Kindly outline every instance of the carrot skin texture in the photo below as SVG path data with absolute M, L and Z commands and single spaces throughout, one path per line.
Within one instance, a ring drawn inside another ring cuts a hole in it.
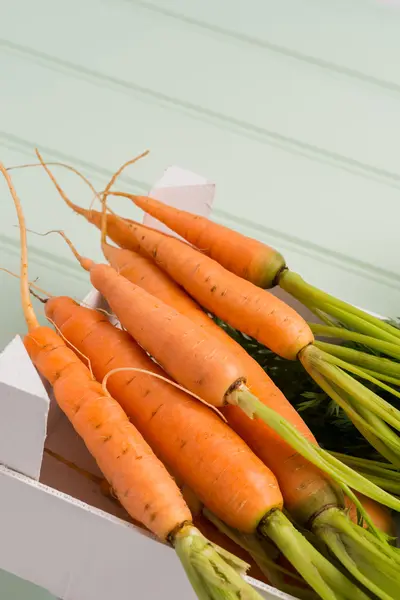
M 269 288 L 274 286 L 277 275 L 285 266 L 285 260 L 278 252 L 269 246 L 201 216 L 169 206 L 151 197 L 126 194 L 138 207 L 164 224 L 205 254 L 215 260 L 228 270 L 262 288 Z M 110 195 L 125 195 L 120 192 L 111 192 Z
M 191 514 L 174 482 L 161 462 L 156 458 L 148 444 L 130 422 L 120 405 L 112 398 L 104 395 L 101 384 L 91 379 L 89 370 L 55 332 L 46 327 L 40 327 L 30 332 L 24 339 L 24 344 L 34 364 L 53 387 L 55 396 L 59 405 L 83 440 L 124 507 L 134 519 L 141 522 L 161 540 L 165 540 L 176 526 L 191 520 Z M 151 472 L 151 485 L 149 485 L 149 476 Z
M 193 490 L 204 505 L 232 527 L 249 533 L 254 531 L 262 517 L 274 507 L 282 508 L 282 497 L 274 475 L 253 453 L 248 447 L 213 411 L 167 383 L 145 374 L 127 371 L 113 374 L 107 382 L 108 389 L 114 396 L 161 460 L 172 467 L 174 472 Z M 46 303 L 46 313 L 56 324 L 68 340 L 89 358 L 95 376 L 101 380 L 113 368 L 128 367 L 140 368 L 163 374 L 157 366 L 125 332 L 115 328 L 98 312 L 79 306 L 68 298 L 53 298 Z
M 137 252 L 141 251 L 139 245 L 134 236 L 132 236 L 130 223 L 115 215 L 107 213 L 106 217 L 107 227 L 107 236 L 120 246 Z M 85 209 L 71 202 L 68 202 L 68 206 L 74 210 L 74 212 L 84 217 L 89 222 L 101 230 L 102 213 L 98 211 L 90 209 Z
M 93 285 L 106 299 L 112 310 L 117 316 L 124 327 L 141 346 L 154 356 L 166 371 L 185 387 L 212 405 L 221 407 L 225 402 L 225 395 L 232 387 L 245 379 L 240 363 L 232 355 L 226 347 L 172 308 L 153 297 L 140 287 L 133 284 L 108 265 L 96 264 L 90 270 L 90 278 Z M 188 351 L 194 359 L 195 367 L 188 360 Z M 182 343 L 176 342 L 182 339 Z
M 102 249 L 105 257 L 116 270 L 130 281 L 141 286 L 150 293 L 171 306 L 226 344 L 240 360 L 245 370 L 248 384 L 254 394 L 264 403 L 274 409 L 297 428 L 309 441 L 318 444 L 312 433 L 297 412 L 271 380 L 259 364 L 200 308 L 198 304 L 151 260 L 135 253 L 105 244 Z M 306 522 L 325 504 L 342 504 L 342 499 L 330 480 L 320 471 L 292 449 L 278 434 L 259 419 L 251 419 L 238 407 L 228 405 L 221 409 L 229 424 L 246 442 L 260 459 L 273 471 L 278 480 L 286 508 L 302 522 Z
M 298 353 L 315 339 L 305 320 L 294 310 L 277 297 L 228 271 L 214 260 L 202 254 L 187 244 L 171 236 L 167 236 L 155 230 L 131 223 L 131 230 L 140 246 L 140 253 L 146 253 L 202 306 L 234 327 L 263 343 L 278 355 L 290 360 L 296 360 Z

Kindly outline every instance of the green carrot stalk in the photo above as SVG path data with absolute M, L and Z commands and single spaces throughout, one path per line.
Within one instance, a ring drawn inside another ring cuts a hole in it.
M 343 327 L 338 327 L 330 325 L 325 325 L 314 323 L 309 323 L 309 325 L 314 334 L 318 336 L 329 337 L 356 342 L 379 352 L 400 360 L 400 348 L 398 344 L 385 341 L 350 330 Z

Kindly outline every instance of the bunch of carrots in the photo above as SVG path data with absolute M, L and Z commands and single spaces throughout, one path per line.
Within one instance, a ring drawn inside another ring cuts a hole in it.
M 400 590 L 400 556 L 392 538 L 393 526 L 386 507 L 399 512 L 400 500 L 331 453 L 324 451 L 294 408 L 256 362 L 209 317 L 209 312 L 258 340 L 289 361 L 299 359 L 316 381 L 343 407 L 363 434 L 392 464 L 397 465 L 399 412 L 360 383 L 364 375 L 386 385 L 376 373 L 318 346 L 309 325 L 293 309 L 264 289 L 278 282 L 320 314 L 339 310 L 354 317 L 354 313 L 303 282 L 288 270 L 281 256 L 270 248 L 198 216 L 171 208 L 152 199 L 110 190 L 127 163 L 113 177 L 101 195 L 102 211 L 86 210 L 72 203 L 38 152 L 37 156 L 67 205 L 101 230 L 101 247 L 106 261 L 103 265 L 81 256 L 67 237 L 61 232 L 94 287 L 101 293 L 122 327 L 113 326 L 104 313 L 84 307 L 69 297 L 47 297 L 44 312 L 55 329 L 39 327 L 30 302 L 25 225 L 21 205 L 6 168 L 1 167 L 16 206 L 21 231 L 21 298 L 28 329 L 25 345 L 37 369 L 52 384 L 56 400 L 86 444 L 116 496 L 132 518 L 174 547 L 199 598 L 259 598 L 241 576 L 249 565 L 209 540 L 193 525 L 193 516 L 183 496 L 212 524 L 246 550 L 273 583 L 301 598 L 397 600 Z M 107 212 L 106 200 L 111 194 L 127 196 L 190 243 Z M 270 563 L 279 556 L 292 566 L 290 584 L 285 569 Z M 379 328 L 380 344 L 390 325 L 380 328 L 366 319 L 369 334 Z M 347 328 L 353 336 L 367 335 Z M 304 583 L 293 590 L 300 577 Z

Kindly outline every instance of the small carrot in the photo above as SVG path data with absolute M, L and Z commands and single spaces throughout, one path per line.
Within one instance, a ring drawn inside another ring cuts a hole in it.
M 56 401 L 86 445 L 123 506 L 132 518 L 142 523 L 161 540 L 171 544 L 179 557 L 191 583 L 200 600 L 227 598 L 234 600 L 241 597 L 261 598 L 240 576 L 249 566 L 234 556 L 214 546 L 193 526 L 191 513 L 173 479 L 118 403 L 109 395 L 105 395 L 101 384 L 92 379 L 91 372 L 65 343 L 60 336 L 48 327 L 40 326 L 30 301 L 25 221 L 19 199 L 5 167 L 0 163 L 0 169 L 4 176 L 14 201 L 20 228 L 21 250 L 21 299 L 28 332 L 24 339 L 24 344 L 32 361 L 42 376 L 52 385 Z
M 280 510 L 282 501 L 275 477 L 238 436 L 212 411 L 169 384 L 137 369 L 161 375 L 162 371 L 130 337 L 128 333 L 112 326 L 102 314 L 78 305 L 69 298 L 50 298 L 46 304 L 46 314 L 73 346 L 89 358 L 95 375 L 99 380 L 109 376 L 107 385 L 158 456 L 169 466 L 177 477 L 192 489 L 203 504 L 229 526 L 242 532 L 271 537 L 305 579 L 324 598 L 333 598 L 330 588 L 335 589 L 339 598 L 350 597 L 343 579 L 312 547 L 286 520 Z M 308 568 L 311 557 L 317 572 Z M 359 591 L 352 587 L 352 593 Z
M 400 330 L 370 314 L 332 296 L 307 283 L 297 274 L 288 268 L 282 255 L 270 246 L 195 214 L 175 208 L 152 198 L 121 192 L 113 192 L 108 189 L 107 195 L 121 196 L 129 198 L 139 207 L 174 231 L 208 256 L 214 259 L 228 270 L 262 288 L 268 288 L 278 285 L 290 293 L 312 309 L 320 311 L 347 325 L 354 331 L 400 345 Z

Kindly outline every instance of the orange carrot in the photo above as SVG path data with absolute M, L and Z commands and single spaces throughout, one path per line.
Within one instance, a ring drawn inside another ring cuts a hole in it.
M 228 551 L 250 565 L 247 575 L 269 584 L 268 579 L 248 552 L 220 530 L 202 514 L 203 506 L 194 493 L 184 485 L 181 490 L 184 499 L 191 513 L 194 524 L 206 538 Z M 102 478 L 101 476 L 95 475 L 59 454 L 45 447 L 44 452 L 70 469 L 78 473 L 83 477 L 95 483 L 100 489 L 103 495 L 119 505 L 119 502 L 114 491 L 106 479 Z M 126 514 L 126 519 L 137 527 L 143 528 L 143 524 Z M 169 469 L 167 469 L 178 485 L 181 486 Z M 275 555 L 278 556 L 278 552 L 275 548 Z
M 107 195 L 120 196 L 129 198 L 141 209 L 166 225 L 208 256 L 214 259 L 228 270 L 262 288 L 269 288 L 275 285 L 281 271 L 286 268 L 285 261 L 282 255 L 272 248 L 263 243 L 248 237 L 199 215 L 175 208 L 150 197 L 131 194 L 118 191 L 114 192 L 107 190 Z
M 31 359 L 41 375 L 52 385 L 56 401 L 84 442 L 124 508 L 132 518 L 142 523 L 160 539 L 173 545 L 200 600 L 207 598 L 219 599 L 223 596 L 233 600 L 241 597 L 260 598 L 258 594 L 242 579 L 241 575 L 249 566 L 236 557 L 214 546 L 193 526 L 191 513 L 173 479 L 118 403 L 108 394 L 104 394 L 102 385 L 92 378 L 91 372 L 65 343 L 63 339 L 49 327 L 40 326 L 30 301 L 29 288 L 25 221 L 19 199 L 8 174 L 1 162 L 0 169 L 6 180 L 15 204 L 19 223 L 21 240 L 21 299 L 28 332 L 24 339 L 24 344 Z
M 108 387 L 156 453 L 211 511 L 230 526 L 243 532 L 272 536 L 273 540 L 322 598 L 334 598 L 319 578 L 323 572 L 330 587 L 333 583 L 331 565 L 324 560 L 286 521 L 283 526 L 281 507 L 282 499 L 274 476 L 255 456 L 241 439 L 212 411 L 169 384 L 145 373 L 133 371 L 129 369 L 143 369 L 159 375 L 163 372 L 133 341 L 127 333 L 112 326 L 102 314 L 80 306 L 68 298 L 50 298 L 46 304 L 46 314 L 56 325 L 73 346 L 90 359 L 95 376 L 100 380 L 114 370 L 123 369 L 109 376 Z M 319 574 L 316 578 L 309 570 L 310 551 Z M 342 576 L 333 586 L 342 586 Z M 338 597 L 350 597 L 347 592 L 342 592 Z
M 229 346 L 245 367 L 250 389 L 264 403 L 274 409 L 297 428 L 310 442 L 317 443 L 313 435 L 297 412 L 271 380 L 259 364 L 250 357 L 241 346 L 229 336 L 178 286 L 149 259 L 129 251 L 103 243 L 103 253 L 111 265 L 122 275 L 130 281 L 138 285 L 184 315 Z M 307 522 L 315 512 L 311 499 L 316 495 L 321 496 L 322 487 L 327 487 L 326 494 L 332 504 L 335 494 L 329 493 L 330 484 L 317 469 L 298 454 L 278 435 L 260 419 L 251 420 L 239 407 L 228 406 L 221 408 L 231 426 L 272 470 L 278 478 L 285 501 L 285 506 L 295 517 L 303 522 Z

